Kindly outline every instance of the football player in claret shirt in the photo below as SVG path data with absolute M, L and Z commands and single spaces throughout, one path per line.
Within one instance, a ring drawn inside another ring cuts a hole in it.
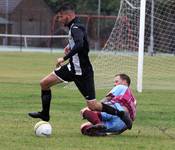
M 92 136 L 102 136 L 110 134 L 119 134 L 123 132 L 128 129 L 125 123 L 120 118 L 120 117 L 103 112 L 92 111 L 87 108 L 81 109 L 81 113 L 84 119 L 86 119 L 90 122 L 83 123 L 81 126 L 81 130 L 82 134 Z M 129 87 L 131 82 L 129 76 L 125 74 L 117 74 L 115 77 L 115 82 L 114 80 L 115 87 L 112 88 L 112 89 L 106 96 L 102 101 L 102 102 L 115 108 L 121 111 L 125 111 L 129 114 L 132 123 L 135 119 L 136 115 L 136 100 L 132 93 L 131 89 Z

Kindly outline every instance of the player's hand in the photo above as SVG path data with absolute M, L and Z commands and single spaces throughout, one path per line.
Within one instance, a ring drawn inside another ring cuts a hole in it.
M 66 47 L 64 49 L 64 54 L 66 55 L 70 52 L 70 48 Z
M 65 60 L 61 57 L 62 58 L 57 58 L 56 64 L 56 68 L 57 67 L 63 66 L 62 65 L 64 61 Z

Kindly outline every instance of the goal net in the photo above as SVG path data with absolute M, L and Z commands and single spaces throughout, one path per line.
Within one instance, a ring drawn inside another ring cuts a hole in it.
M 175 60 L 174 56 L 175 52 L 175 0 L 147 0 L 145 7 L 145 17 L 144 32 L 145 33 L 143 37 L 144 41 L 144 45 L 143 80 L 143 89 L 175 89 L 175 75 L 175 66 L 174 68 Z M 140 16 L 141 0 L 121 0 L 120 9 L 114 26 L 109 38 L 106 43 L 100 55 L 98 55 L 94 62 L 95 71 L 96 77 L 96 85 L 100 87 L 106 86 L 106 87 L 112 84 L 112 80 L 115 74 L 120 73 L 126 73 L 131 77 L 132 81 L 132 87 L 136 89 L 137 85 L 138 77 L 137 73 L 138 69 L 138 62 L 139 42 L 140 30 L 140 18 L 143 18 L 144 16 Z

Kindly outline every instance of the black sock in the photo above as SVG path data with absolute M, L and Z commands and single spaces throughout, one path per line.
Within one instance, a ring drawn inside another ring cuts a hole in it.
M 122 112 L 121 112 L 115 108 L 112 107 L 106 104 L 102 103 L 102 112 L 105 112 L 112 115 L 116 115 L 120 117 L 122 117 L 120 116 L 124 113 Z
M 50 108 L 51 96 L 51 90 L 42 90 L 41 93 L 42 107 L 42 113 L 45 115 L 49 115 Z

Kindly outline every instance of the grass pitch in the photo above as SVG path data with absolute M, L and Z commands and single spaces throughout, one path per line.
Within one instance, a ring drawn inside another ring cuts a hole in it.
M 31 149 L 40 150 L 88 150 L 92 149 L 97 150 L 174 150 L 175 144 L 175 108 L 174 110 L 175 102 L 175 94 L 174 90 L 166 89 L 158 89 L 144 90 L 144 92 L 140 94 L 134 92 L 137 98 L 138 105 L 137 106 L 137 117 L 132 130 L 126 132 L 121 135 L 104 137 L 89 137 L 81 135 L 79 128 L 84 121 L 80 119 L 79 110 L 85 106 L 83 98 L 76 89 L 65 88 L 65 85 L 58 85 L 53 88 L 53 97 L 51 107 L 51 118 L 50 122 L 53 128 L 53 133 L 51 137 L 47 138 L 39 138 L 34 135 L 33 126 L 40 120 L 27 117 L 27 112 L 40 110 L 41 105 L 40 100 L 40 90 L 39 83 L 40 79 L 49 73 L 53 70 L 56 58 L 60 54 L 36 53 L 23 53 L 17 52 L 13 53 L 11 52 L 7 53 L 1 52 L 0 55 L 0 121 L 1 119 L 0 128 L 0 150 L 33 150 Z M 102 98 L 109 89 L 96 89 L 97 99 Z

